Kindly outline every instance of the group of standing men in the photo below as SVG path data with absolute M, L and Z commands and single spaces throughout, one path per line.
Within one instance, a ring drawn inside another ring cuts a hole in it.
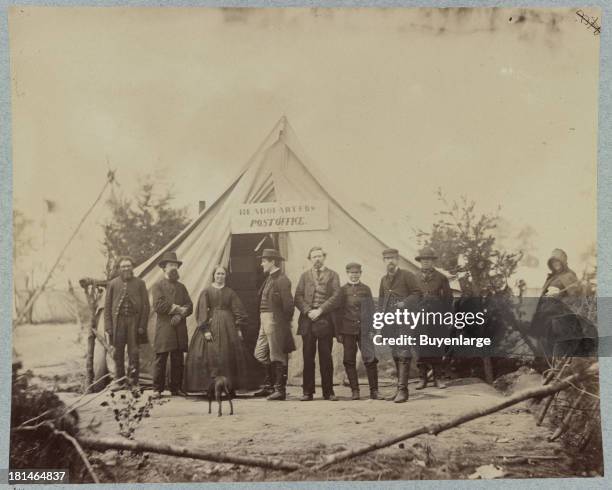
M 184 355 L 188 347 L 188 333 L 185 319 L 193 313 L 193 304 L 186 287 L 179 280 L 180 276 L 178 270 L 182 264 L 174 252 L 166 252 L 162 256 L 158 264 L 165 275 L 152 286 L 152 306 L 149 301 L 149 295 L 144 281 L 133 274 L 134 261 L 129 257 L 119 257 L 118 262 L 119 275 L 107 283 L 104 312 L 105 330 L 111 347 L 115 368 L 115 380 L 125 379 L 125 351 L 127 345 L 128 361 L 128 378 L 132 386 L 137 386 L 139 381 L 139 345 L 148 343 L 147 327 L 151 306 L 156 314 L 155 336 L 153 345 L 155 353 L 153 368 L 153 388 L 158 397 L 165 388 L 167 359 L 170 358 L 170 390 L 173 395 L 185 395 L 182 391 L 184 364 Z M 125 384 L 121 381 L 115 385 L 117 389 Z
M 421 263 L 421 270 L 415 274 L 399 268 L 399 252 L 395 249 L 385 249 L 382 255 L 387 271 L 381 279 L 377 306 L 370 288 L 360 280 L 362 269 L 360 264 L 351 261 L 346 267 L 348 281 L 341 287 L 339 274 L 325 266 L 326 253 L 322 247 L 314 246 L 307 255 L 313 267 L 301 274 L 294 296 L 291 291 L 291 282 L 281 270 L 283 258 L 276 249 L 264 249 L 261 258 L 261 265 L 266 277 L 258 293 L 260 327 L 254 355 L 267 369 L 263 388 L 255 396 L 267 396 L 267 400 L 286 400 L 288 354 L 297 349 L 290 329 L 295 307 L 300 311 L 297 334 L 302 337 L 303 371 L 303 401 L 313 400 L 315 391 L 315 357 L 318 351 L 323 399 L 337 401 L 333 386 L 333 369 L 332 350 L 334 338 L 343 345 L 343 362 L 354 400 L 360 399 L 356 360 L 359 349 L 366 369 L 371 399 L 379 399 L 377 359 L 373 342 L 372 316 L 375 311 L 390 312 L 406 308 L 417 308 L 429 300 L 439 305 L 451 305 L 452 295 L 447 278 L 432 267 L 436 257 L 432 249 L 426 247 L 415 259 Z M 164 390 L 167 360 L 170 356 L 170 390 L 173 395 L 182 395 L 183 358 L 188 346 L 186 319 L 193 311 L 193 304 L 185 287 L 179 280 L 178 268 L 182 265 L 174 252 L 166 252 L 158 262 L 165 276 L 152 286 L 152 306 L 157 315 L 153 380 L 154 390 L 159 394 Z M 119 275 L 108 283 L 105 302 L 105 330 L 114 349 L 113 355 L 116 367 L 116 379 L 125 378 L 125 348 L 128 353 L 128 377 L 134 385 L 139 383 L 139 344 L 147 343 L 147 325 L 151 306 L 144 281 L 133 275 L 133 262 L 128 256 L 119 259 Z M 401 403 L 408 400 L 408 377 L 412 353 L 409 347 L 393 346 L 392 353 L 397 375 L 397 390 L 387 400 Z M 438 380 L 441 358 L 420 356 L 417 363 L 421 377 L 420 389 L 427 387 L 429 366 L 433 368 L 433 386 L 444 387 Z M 401 336 L 397 325 L 386 326 L 386 336 Z
M 360 399 L 356 360 L 359 349 L 366 368 L 371 399 L 379 399 L 377 360 L 373 343 L 372 315 L 376 311 L 389 312 L 411 307 L 418 307 L 428 304 L 446 308 L 452 304 L 452 294 L 447 278 L 432 267 L 436 256 L 432 249 L 424 248 L 416 259 L 421 263 L 421 270 L 415 274 L 399 268 L 399 252 L 395 249 L 383 250 L 383 260 L 386 266 L 386 273 L 381 279 L 377 307 L 370 288 L 360 281 L 362 266 L 354 261 L 346 266 L 348 281 L 341 287 L 339 274 L 325 266 L 326 254 L 322 247 L 317 246 L 310 249 L 307 257 L 313 266 L 301 275 L 293 298 L 291 291 L 291 282 L 281 271 L 282 256 L 275 249 L 264 249 L 262 256 L 262 267 L 267 276 L 259 292 L 260 330 L 255 351 L 255 358 L 266 367 L 267 373 L 263 388 L 255 396 L 267 396 L 268 400 L 285 400 L 286 396 L 288 354 L 296 349 L 291 332 L 291 323 L 295 306 L 300 311 L 297 334 L 302 337 L 303 371 L 303 394 L 301 401 L 313 400 L 315 389 L 315 357 L 318 351 L 323 399 L 337 401 L 333 386 L 333 369 L 332 350 L 334 336 L 343 346 L 343 362 L 354 400 Z M 402 403 L 408 400 L 408 377 L 412 353 L 409 347 L 393 346 L 392 352 L 397 374 L 397 391 L 386 400 Z M 419 357 L 417 364 L 422 380 L 417 390 L 427 387 L 429 366 L 433 368 L 433 386 L 444 387 L 438 380 L 441 358 L 437 355 L 432 357 Z M 392 325 L 387 328 L 386 336 L 400 336 L 399 327 Z

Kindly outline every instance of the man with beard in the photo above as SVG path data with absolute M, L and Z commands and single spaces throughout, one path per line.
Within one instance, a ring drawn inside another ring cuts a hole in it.
M 444 313 L 452 311 L 452 294 L 447 277 L 433 267 L 433 263 L 438 257 L 432 248 L 424 247 L 415 259 L 421 264 L 421 270 L 416 275 L 417 283 L 423 294 L 421 307 L 425 312 Z M 426 388 L 428 383 L 428 372 L 430 365 L 433 372 L 433 386 L 442 389 L 447 387 L 440 379 L 443 360 L 444 350 L 436 347 L 420 347 L 417 364 L 421 379 L 420 383 L 415 389 L 420 390 Z M 434 337 L 440 338 L 449 335 L 449 327 L 441 325 L 427 325 L 427 329 L 434 332 Z M 414 332 L 415 336 L 421 332 Z
M 298 334 L 302 336 L 303 346 L 303 396 L 300 401 L 309 401 L 313 399 L 315 388 L 315 357 L 318 349 L 323 398 L 332 401 L 337 401 L 333 388 L 333 364 L 332 355 L 333 337 L 337 334 L 336 321 L 333 312 L 338 307 L 341 293 L 339 275 L 324 265 L 326 254 L 322 247 L 316 246 L 310 249 L 308 258 L 312 264 L 312 268 L 302 273 L 296 289 L 295 303 L 300 312 L 298 323 Z
M 125 378 L 125 350 L 127 345 L 128 357 L 128 377 L 132 386 L 137 387 L 139 380 L 139 345 L 148 343 L 147 333 L 146 329 L 150 310 L 148 295 L 145 283 L 142 279 L 134 277 L 133 272 L 134 262 L 132 258 L 125 256 L 118 259 L 119 274 L 108 283 L 106 290 L 104 314 L 105 331 L 114 350 L 113 356 L 116 368 L 115 379 Z M 124 383 L 122 382 L 114 387 L 119 389 Z
M 378 311 L 383 312 L 394 312 L 399 309 L 415 309 L 417 303 L 422 295 L 414 275 L 408 271 L 399 268 L 399 250 L 390 248 L 383 251 L 383 259 L 388 273 L 381 278 L 378 301 Z M 397 346 L 393 345 L 391 349 L 397 372 L 397 391 L 385 400 L 401 403 L 408 401 L 408 381 L 411 358 L 410 348 L 406 346 Z M 383 331 L 385 338 L 398 337 L 403 333 L 397 325 L 387 325 Z
M 179 280 L 178 268 L 183 264 L 178 260 L 175 252 L 166 252 L 162 255 L 159 265 L 164 272 L 164 276 L 152 286 L 152 296 L 153 308 L 157 315 L 154 345 L 155 355 L 153 374 L 153 382 L 154 396 L 159 398 L 164 390 L 166 377 L 166 367 L 168 356 L 170 356 L 170 389 L 173 396 L 184 395 L 182 388 L 182 382 L 184 366 L 184 353 L 188 348 L 188 339 L 186 319 L 193 311 L 193 305 L 186 288 Z

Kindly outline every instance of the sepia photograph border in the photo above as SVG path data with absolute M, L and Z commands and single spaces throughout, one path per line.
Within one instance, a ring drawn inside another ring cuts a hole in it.
M 0 472 L 7 467 L 9 457 L 10 407 L 11 394 L 10 371 L 12 352 L 11 303 L 12 285 L 12 202 L 11 85 L 9 55 L 8 9 L 15 6 L 100 7 L 155 7 L 159 6 L 190 7 L 429 7 L 562 7 L 587 5 L 600 8 L 602 13 L 600 41 L 600 63 L 598 141 L 598 216 L 597 225 L 599 297 L 612 298 L 612 30 L 609 25 L 612 14 L 612 3 L 608 0 L 594 0 L 573 2 L 552 0 L 520 1 L 485 1 L 465 0 L 436 2 L 411 0 L 397 1 L 354 0 L 334 1 L 289 1 L 241 0 L 209 1 L 110 0 L 106 1 L 78 0 L 34 1 L 28 0 L 14 1 L 0 0 L 0 75 L 2 82 L 0 90 L 0 247 L 0 313 L 0 360 Z M 600 360 L 601 379 L 602 435 L 604 446 L 604 459 L 607 470 L 603 478 L 581 478 L 478 481 L 384 481 L 377 484 L 373 482 L 325 482 L 325 488 L 345 488 L 351 487 L 372 488 L 403 488 L 409 485 L 414 488 L 449 489 L 502 488 L 543 489 L 612 488 L 611 464 L 612 446 L 612 379 L 605 373 L 612 373 L 612 358 L 603 356 Z M 178 488 L 208 487 L 213 488 L 320 488 L 322 484 L 315 482 L 246 482 L 242 483 L 224 483 L 170 484 Z M 601 302 L 609 308 L 600 308 L 598 313 L 600 325 L 612 326 L 612 310 L 609 302 Z M 150 484 L 106 484 L 104 488 L 146 488 Z M 81 488 L 97 488 L 92 484 L 82 484 Z M 64 485 L 57 485 L 49 488 L 59 488 Z

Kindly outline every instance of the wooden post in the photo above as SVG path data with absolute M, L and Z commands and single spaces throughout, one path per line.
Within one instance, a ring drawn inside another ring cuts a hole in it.
M 579 395 L 575 401 L 568 409 L 560 425 L 553 434 L 553 435 L 548 438 L 549 442 L 555 441 L 557 439 L 569 428 L 569 424 L 577 409 L 584 396 L 585 392 L 583 390 Z
M 491 358 L 487 356 L 488 357 L 483 357 L 483 363 L 485 378 L 486 383 L 491 384 L 493 384 L 494 379 L 494 375 L 492 362 Z
M 95 334 L 91 328 L 88 333 L 87 340 L 87 348 L 86 367 L 87 385 L 90 386 L 93 384 L 95 376 L 94 365 L 95 338 Z
M 543 384 L 546 385 L 553 379 L 557 380 L 561 378 L 566 368 L 571 362 L 571 358 L 566 356 L 561 359 L 563 363 L 560 370 L 555 369 L 559 365 L 559 361 L 555 361 L 555 365 L 551 369 L 551 370 L 545 378 Z M 556 395 L 557 394 L 553 394 L 546 398 L 543 406 L 538 416 L 536 424 L 538 427 L 542 424 L 545 417 Z
M 97 386 L 94 386 L 95 371 L 94 368 L 94 357 L 96 340 L 97 314 L 98 301 L 100 296 L 95 280 L 91 280 L 83 279 L 79 282 L 85 293 L 90 311 L 90 318 L 89 325 L 87 329 L 87 346 L 86 366 L 87 386 L 90 386 L 89 392 L 97 391 Z M 108 349 L 104 339 L 99 339 L 106 351 Z
M 92 333 L 91 328 L 87 328 L 87 353 L 85 366 L 86 372 L 86 386 L 90 386 L 94 380 L 93 356 L 95 345 L 95 337 Z M 79 301 L 74 291 L 71 281 L 68 281 L 69 287 L 69 291 L 74 300 L 75 315 L 81 328 L 81 331 L 86 328 L 82 322 L 79 310 Z M 84 288 L 88 303 L 91 306 L 88 290 Z M 81 336 L 79 333 L 79 339 Z

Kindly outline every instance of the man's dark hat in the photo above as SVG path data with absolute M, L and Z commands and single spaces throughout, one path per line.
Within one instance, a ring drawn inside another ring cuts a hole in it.
M 277 250 L 273 249 L 264 249 L 260 258 L 262 258 L 274 260 L 274 259 L 279 260 L 285 260 L 279 253 Z
M 164 268 L 165 264 L 170 262 L 177 263 L 179 267 L 181 266 L 183 262 L 178 260 L 176 253 L 172 251 L 168 251 L 163 254 L 158 263 L 159 267 Z
M 438 257 L 434 250 L 430 247 L 424 247 L 419 253 L 419 254 L 415 259 L 415 260 L 420 262 L 421 260 L 426 259 L 436 260 Z
M 388 257 L 398 256 L 399 255 L 399 251 L 396 249 L 392 248 L 388 248 L 388 249 L 383 250 L 382 254 L 383 258 Z
M 357 270 L 361 272 L 362 269 L 361 264 L 355 262 L 351 262 L 346 265 L 346 271 L 355 270 Z

